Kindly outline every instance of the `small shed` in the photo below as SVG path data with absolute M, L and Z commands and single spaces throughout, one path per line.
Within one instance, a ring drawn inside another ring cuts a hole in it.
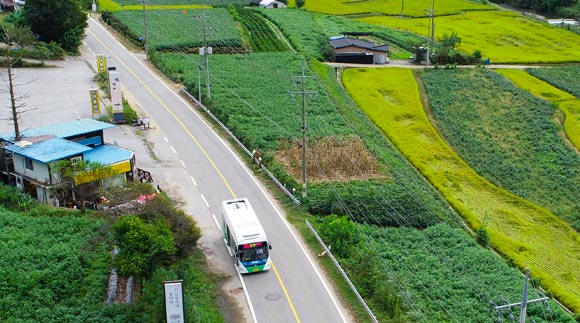
M 349 38 L 345 36 L 330 37 L 329 43 L 333 49 L 333 60 L 336 62 L 343 62 L 348 63 L 349 57 L 353 59 L 350 63 L 360 63 L 362 55 L 367 56 L 367 58 L 363 60 L 368 62 L 368 56 L 373 56 L 372 64 L 384 64 L 388 63 L 387 53 L 389 52 L 389 45 L 376 45 L 375 43 L 354 38 Z
M 274 0 L 253 0 L 250 2 L 250 6 L 257 6 L 267 8 L 285 8 L 288 6 L 282 2 Z

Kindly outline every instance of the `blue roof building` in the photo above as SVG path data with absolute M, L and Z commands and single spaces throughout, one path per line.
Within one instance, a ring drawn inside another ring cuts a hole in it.
M 3 147 L 3 153 L 5 161 L 11 160 L 11 163 L 6 162 L 1 165 L 3 177 L 11 184 L 44 202 L 53 204 L 60 204 L 66 201 L 54 201 L 58 198 L 50 189 L 59 182 L 58 175 L 54 171 L 54 163 L 63 160 L 69 160 L 72 166 L 81 161 L 89 163 L 96 163 L 111 171 L 103 172 L 99 175 L 94 172 L 79 173 L 74 179 L 77 185 L 99 180 L 107 180 L 113 173 L 115 178 L 121 177 L 125 180 L 132 180 L 135 161 L 134 151 L 107 144 L 104 141 L 104 130 L 115 126 L 114 125 L 91 119 L 78 120 L 31 129 L 21 132 L 21 140 L 15 141 L 15 133 L 0 134 L 0 141 Z M 74 200 L 74 196 L 67 196 L 67 200 Z

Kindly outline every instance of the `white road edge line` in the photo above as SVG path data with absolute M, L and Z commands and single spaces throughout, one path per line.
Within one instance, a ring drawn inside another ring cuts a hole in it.
M 192 177 L 194 176 L 190 176 L 191 181 L 193 182 L 194 186 L 197 186 L 197 184 L 194 178 Z
M 221 231 L 221 224 L 220 226 L 219 222 L 215 216 L 216 215 L 212 213 L 211 216 L 212 214 L 213 220 L 214 220 L 216 224 L 218 229 Z
M 203 194 L 200 194 L 202 199 L 206 206 L 207 207 L 209 208 L 209 204 L 205 198 Z
M 162 138 L 168 143 L 169 141 L 167 138 L 167 137 Z
M 183 167 L 187 169 L 187 168 L 183 160 L 180 160 L 180 164 L 181 163 Z
M 172 146 L 170 146 L 171 149 L 176 155 L 177 153 L 174 147 Z

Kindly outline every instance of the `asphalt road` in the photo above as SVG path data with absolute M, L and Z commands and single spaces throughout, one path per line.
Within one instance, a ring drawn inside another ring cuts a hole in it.
M 120 73 L 122 91 L 144 116 L 150 117 L 154 129 L 144 131 L 153 150 L 155 169 L 162 178 L 161 188 L 170 192 L 174 192 L 183 199 L 185 211 L 193 215 L 202 229 L 203 234 L 201 246 L 209 257 L 211 263 L 233 277 L 230 284 L 231 290 L 244 290 L 246 299 L 238 297 L 239 306 L 247 322 L 299 322 L 332 323 L 349 321 L 347 314 L 339 303 L 330 286 L 294 231 L 285 219 L 284 214 L 267 190 L 255 179 L 248 168 L 200 116 L 197 111 L 147 68 L 143 55 L 130 53 L 97 22 L 90 18 L 85 43 L 92 53 L 106 55 L 108 67 L 115 66 Z M 221 200 L 247 196 L 251 202 L 273 246 L 272 255 L 273 269 L 263 273 L 240 276 L 236 273 L 224 244 L 218 219 Z M 240 322 L 239 317 L 231 322 Z

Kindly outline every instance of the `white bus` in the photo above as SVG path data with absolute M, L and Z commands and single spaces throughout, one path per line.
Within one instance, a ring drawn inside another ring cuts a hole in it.
M 225 242 L 230 251 L 230 255 L 233 255 L 236 266 L 241 274 L 250 273 L 268 270 L 271 266 L 270 262 L 269 253 L 271 246 L 261 225 L 247 197 L 240 199 L 223 201 L 221 206 L 222 220 L 222 227 Z

